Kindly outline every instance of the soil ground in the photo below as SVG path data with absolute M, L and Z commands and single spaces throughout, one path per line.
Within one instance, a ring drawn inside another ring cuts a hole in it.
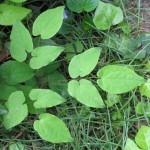
M 143 32 L 150 32 L 150 0 L 127 0 L 127 5 L 129 12 L 131 12 L 135 14 L 140 14 L 140 31 Z M 135 23 L 137 23 L 138 16 L 136 16 Z

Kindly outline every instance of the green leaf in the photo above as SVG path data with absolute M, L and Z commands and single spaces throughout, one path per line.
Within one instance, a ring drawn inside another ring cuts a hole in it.
M 21 3 L 26 1 L 28 0 L 9 0 L 16 3 Z
M 138 103 L 135 108 L 136 113 L 140 115 L 148 115 L 146 116 L 150 117 L 150 102 L 138 102 Z
M 145 150 L 149 150 L 150 148 L 150 135 L 149 137 L 150 133 L 150 127 L 146 126 L 141 126 L 141 127 L 135 137 L 135 140 L 138 146 L 141 148 Z
M 148 79 L 146 83 L 142 84 L 139 88 L 141 95 L 143 95 L 149 98 L 150 98 L 150 79 Z
M 83 77 L 91 73 L 91 72 L 95 67 L 97 65 L 100 54 L 101 48 L 95 47 L 93 48 L 91 48 L 82 53 L 75 56 L 73 58 L 70 62 L 69 67 L 69 73 L 70 77 L 75 78 L 79 77 L 77 76 Z
M 54 91 L 61 95 L 61 96 L 66 98 L 67 97 L 68 97 L 67 87 L 68 83 L 66 78 L 65 78 L 63 74 L 57 71 L 55 71 L 53 72 L 47 76 L 47 80 L 49 85 L 49 88 Z
M 12 86 L 5 84 L 0 84 L 0 99 L 5 100 L 7 100 L 11 93 L 15 92 L 16 91 L 18 90 L 13 86 Z
M 38 69 L 47 65 L 55 60 L 61 53 L 64 49 L 64 47 L 56 46 L 42 46 L 44 47 L 40 47 L 33 49 L 32 53 L 32 57 L 30 61 L 30 64 L 31 68 L 36 69 Z
M 58 68 L 59 68 L 61 63 L 59 62 L 61 61 L 53 61 L 53 62 L 46 66 L 41 68 L 42 69 L 37 70 L 36 75 L 39 76 L 46 76 L 50 74 L 56 70 Z
M 23 144 L 19 142 L 14 143 L 9 145 L 9 150 L 27 150 Z
M 114 25 L 118 24 L 123 21 L 123 15 L 122 11 L 120 7 L 116 7 L 112 5 L 109 3 L 105 3 L 101 1 L 99 1 L 98 6 L 96 9 L 95 14 L 93 21 L 96 27 L 101 30 L 105 30 L 110 28 L 112 26 L 110 25 Z
M 67 0 L 67 5 L 70 10 L 77 13 L 81 13 L 83 11 L 89 12 L 95 9 L 98 3 L 98 0 Z
M 17 19 L 13 26 L 10 38 L 11 39 L 10 50 L 11 56 L 15 59 L 20 62 L 22 62 L 27 58 L 27 54 L 26 51 L 30 53 L 31 51 L 32 53 L 33 48 L 33 44 L 31 36 L 29 32 L 22 23 L 18 20 Z
M 89 107 L 100 108 L 101 108 L 105 107 L 104 103 L 98 91 L 94 85 L 89 81 L 85 79 L 81 79 L 79 82 L 74 80 L 70 81 L 68 85 L 68 91 L 71 96 L 75 98 L 80 102 L 85 105 Z
M 129 137 L 126 142 L 125 149 L 123 150 L 140 150 L 133 140 L 132 141 Z
M 3 115 L 7 113 L 7 110 L 4 106 L 0 104 L 0 115 Z
M 84 48 L 84 47 L 81 41 L 78 40 L 76 41 L 75 42 L 66 44 L 65 49 L 66 55 L 66 59 L 69 61 L 77 54 L 82 52 Z
M 135 108 L 136 113 L 140 115 L 143 115 L 145 111 L 146 105 L 146 103 L 142 102 L 138 102 L 138 103 Z
M 27 105 L 25 103 L 24 105 L 25 99 L 24 95 L 22 91 L 17 91 L 13 93 L 9 96 L 9 97 L 8 101 L 5 104 L 6 108 L 8 109 L 8 113 L 4 115 L 4 125 L 6 129 L 9 129 L 19 124 L 24 120 L 28 113 Z
M 34 76 L 33 70 L 25 63 L 21 62 L 22 63 L 15 61 L 7 61 L 7 62 L 0 66 L 0 73 L 2 77 L 8 84 L 13 85 L 23 82 L 24 82 L 30 79 Z
M 121 22 L 118 26 L 120 27 L 125 34 L 129 34 L 131 32 L 130 25 L 128 22 Z
M 31 90 L 31 91 L 29 95 L 30 99 L 35 101 L 34 104 L 35 108 L 46 108 L 55 106 L 65 102 L 66 100 L 58 94 L 55 92 L 51 90 L 47 89 L 35 89 Z
M 31 11 L 30 9 L 24 8 L 19 6 L 15 6 L 4 4 L 0 4 L 0 25 L 13 25 L 13 23 L 17 20 L 15 19 L 21 20 L 25 18 Z
M 98 84 L 104 91 L 109 92 L 115 94 L 119 94 L 128 92 L 132 90 L 138 86 L 145 82 L 144 78 L 135 73 L 134 71 L 124 66 L 114 65 L 109 65 L 105 67 L 104 67 L 98 71 L 97 75 L 99 79 L 97 81 Z
M 61 6 L 56 8 L 50 9 L 48 10 L 39 15 L 35 21 L 33 25 L 33 35 L 36 36 L 40 35 L 42 39 L 48 39 L 52 37 L 58 32 L 61 27 L 63 22 L 64 12 L 64 6 Z
M 41 138 L 47 141 L 54 143 L 70 142 L 74 141 L 73 140 L 70 134 L 68 129 L 63 121 L 57 117 L 51 114 L 50 114 L 44 113 L 46 114 L 42 114 L 39 116 L 40 120 L 36 120 L 34 123 L 34 129 L 37 131 Z

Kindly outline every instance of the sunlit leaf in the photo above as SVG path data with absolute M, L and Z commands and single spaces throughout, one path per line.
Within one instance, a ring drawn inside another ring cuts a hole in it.
M 6 108 L 8 109 L 8 113 L 4 115 L 4 125 L 6 129 L 9 129 L 19 124 L 24 120 L 28 113 L 27 105 L 23 103 L 25 102 L 25 98 L 23 92 L 19 91 L 15 91 L 17 92 L 12 93 L 9 97 L 8 101 L 5 104 Z
M 57 117 L 51 114 L 41 114 L 39 117 L 40 120 L 36 120 L 34 123 L 34 129 L 37 131 L 41 138 L 47 141 L 54 143 L 70 142 L 74 141 L 73 140 L 70 134 L 68 129 L 63 121 Z
M 38 47 L 34 49 L 33 49 L 32 53 L 32 57 L 30 61 L 30 64 L 31 68 L 36 69 L 38 69 L 47 65 L 55 60 L 61 53 L 64 49 L 64 47 L 56 46 L 44 46 L 42 47 Z
M 135 72 L 127 67 L 123 66 L 115 65 L 109 65 L 104 67 L 98 71 L 97 75 L 99 79 L 97 81 L 98 84 L 104 91 L 109 92 L 115 94 L 119 94 L 128 92 L 132 90 L 138 86 L 139 86 L 145 82 L 144 78 L 135 73 Z
M 18 6 L 14 6 L 6 4 L 0 4 L 0 25 L 13 25 L 13 23 L 17 20 L 15 19 L 21 20 L 25 18 L 31 11 L 32 10 L 22 7 Z
M 58 94 L 55 92 L 51 90 L 47 89 L 34 89 L 30 92 L 29 96 L 31 100 L 35 101 L 34 104 L 35 108 L 46 108 L 55 106 L 65 102 L 66 100 Z
M 29 52 L 30 53 L 33 49 L 33 44 L 31 36 L 29 32 L 22 23 L 18 20 L 14 23 L 12 30 L 10 38 L 11 40 L 10 50 L 11 56 L 15 59 L 20 62 L 23 62 L 27 57 L 27 53 L 25 52 Z
M 150 127 L 146 126 L 141 126 L 141 127 L 135 137 L 135 140 L 138 146 L 141 148 L 145 150 L 149 150 L 150 148 L 150 135 L 149 137 L 150 133 Z
M 33 35 L 36 36 L 40 35 L 42 39 L 48 39 L 52 37 L 58 32 L 61 27 L 63 22 L 64 12 L 64 6 L 61 6 L 59 7 L 47 10 L 39 15 L 35 21 L 33 25 Z
M 75 98 L 80 102 L 85 105 L 89 107 L 100 108 L 101 108 L 105 107 L 104 103 L 98 91 L 94 85 L 89 81 L 85 79 L 81 79 L 79 82 L 74 80 L 70 81 L 68 85 L 68 91 L 71 96 Z
M 69 67 L 69 73 L 72 78 L 83 77 L 91 73 L 96 66 L 97 65 L 101 50 L 101 48 L 95 47 L 93 48 L 91 48 L 82 53 L 75 56 L 74 56 L 70 62 Z

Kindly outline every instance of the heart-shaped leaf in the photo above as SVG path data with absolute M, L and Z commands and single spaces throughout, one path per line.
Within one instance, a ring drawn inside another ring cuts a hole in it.
M 55 60 L 61 53 L 64 49 L 64 47 L 56 46 L 42 46 L 44 47 L 40 47 L 33 49 L 32 53 L 32 57 L 30 61 L 30 64 L 31 68 L 36 69 L 38 69 L 47 65 Z
M 36 36 L 40 35 L 42 39 L 48 39 L 52 37 L 58 32 L 61 27 L 63 22 L 64 12 L 64 6 L 62 6 L 52 9 L 50 9 L 44 12 L 38 16 L 33 25 L 33 35 Z
M 91 48 L 82 53 L 75 56 L 74 56 L 70 62 L 69 67 L 69 73 L 72 78 L 77 78 L 78 76 L 83 77 L 87 75 L 94 69 L 97 64 L 100 54 L 101 48 L 95 47 L 93 48 Z
M 95 9 L 98 3 L 98 0 L 67 0 L 67 5 L 70 10 L 77 13 L 81 13 L 83 11 L 89 12 Z
M 40 120 L 36 120 L 34 123 L 34 129 L 37 131 L 41 138 L 47 141 L 54 143 L 70 142 L 74 141 L 73 140 L 70 134 L 68 129 L 63 121 L 57 117 L 51 114 L 50 114 L 44 113 L 46 114 L 42 114 L 39 116 Z
M 15 19 L 21 20 L 25 18 L 31 11 L 30 9 L 25 8 L 18 6 L 14 6 L 6 4 L 0 4 L 0 25 L 13 25 L 13 23 L 17 20 Z
M 85 79 L 81 79 L 79 82 L 74 80 L 70 81 L 68 85 L 68 91 L 71 96 L 75 98 L 80 102 L 85 105 L 89 107 L 99 108 L 103 108 L 105 106 L 103 101 L 98 91 L 94 85 L 89 81 Z
M 27 54 L 26 51 L 29 52 L 31 52 L 33 49 L 33 44 L 31 36 L 29 32 L 22 23 L 18 20 L 14 23 L 12 30 L 10 38 L 11 40 L 10 50 L 11 56 L 15 59 L 20 62 L 22 62 L 27 58 Z
M 0 66 L 0 74 L 2 77 L 8 84 L 13 85 L 23 82 L 24 82 L 32 78 L 34 75 L 33 71 L 26 63 L 14 61 L 7 61 L 7 62 Z
M 114 25 L 118 24 L 123 21 L 123 14 L 121 8 L 117 7 L 114 6 L 109 3 L 105 3 L 101 1 L 99 1 L 98 6 L 96 9 L 95 14 L 93 21 L 96 27 L 101 30 L 105 30 L 110 28 L 112 24 L 113 25 Z
M 4 125 L 6 129 L 9 129 L 19 124 L 24 120 L 28 113 L 27 105 L 25 103 L 24 105 L 25 99 L 24 95 L 22 91 L 17 91 L 13 93 L 9 96 L 9 97 L 8 101 L 5 104 L 6 108 L 8 109 L 8 113 L 4 115 Z
M 97 80 L 98 85 L 105 91 L 108 92 L 115 94 L 118 94 L 125 93 L 132 90 L 138 86 L 139 86 L 145 82 L 144 78 L 135 73 L 134 71 L 126 67 L 122 66 L 113 65 L 109 65 L 105 67 L 104 67 L 98 71 L 97 75 L 100 79 Z
M 29 95 L 30 99 L 35 101 L 34 104 L 35 108 L 46 108 L 55 106 L 65 102 L 66 100 L 58 94 L 55 92 L 51 90 L 47 89 L 35 89 L 31 90 L 31 91 Z

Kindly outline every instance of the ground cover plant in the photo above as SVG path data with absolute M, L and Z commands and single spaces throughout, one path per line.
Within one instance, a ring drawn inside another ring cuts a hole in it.
M 150 140 L 149 136 L 150 130 L 149 122 L 150 112 L 150 82 L 149 78 L 150 64 L 149 58 L 150 52 L 150 33 L 140 31 L 140 23 L 143 21 L 140 14 L 141 7 L 139 2 L 133 13 L 127 10 L 126 0 L 114 0 L 110 1 L 104 0 L 57 0 L 59 1 L 51 0 L 47 1 L 35 0 L 30 1 L 24 0 L 6 0 L 0 3 L 0 23 L 1 27 L 0 38 L 0 132 L 0 149 L 19 150 L 23 149 L 28 150 L 32 149 L 37 150 L 63 149 L 72 150 L 96 149 L 107 150 L 150 150 Z

